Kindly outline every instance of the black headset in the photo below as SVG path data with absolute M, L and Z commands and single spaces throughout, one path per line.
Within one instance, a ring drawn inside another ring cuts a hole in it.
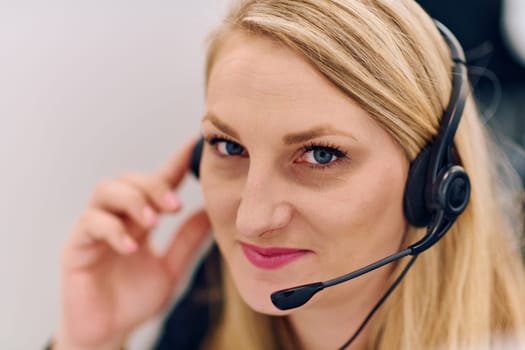
M 437 135 L 434 140 L 423 149 L 411 164 L 404 195 L 404 213 L 409 223 L 416 227 L 429 227 L 429 231 L 424 238 L 412 246 L 414 253 L 418 254 L 433 245 L 444 235 L 467 206 L 470 196 L 470 183 L 469 176 L 460 164 L 454 146 L 454 137 L 462 116 L 468 93 L 468 77 L 465 56 L 462 48 L 455 36 L 442 23 L 435 21 L 437 27 L 450 48 L 451 56 L 454 63 L 452 70 L 452 91 L 449 103 L 442 117 Z

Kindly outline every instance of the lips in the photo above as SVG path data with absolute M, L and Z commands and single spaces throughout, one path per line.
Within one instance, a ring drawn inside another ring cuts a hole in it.
M 249 261 L 256 267 L 264 269 L 276 269 L 288 264 L 302 257 L 310 252 L 309 250 L 298 249 L 278 247 L 260 247 L 244 243 L 241 243 L 241 245 L 243 252 Z

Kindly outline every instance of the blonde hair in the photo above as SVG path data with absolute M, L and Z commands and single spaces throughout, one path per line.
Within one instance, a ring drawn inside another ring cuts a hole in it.
M 226 39 L 235 31 L 242 31 L 251 35 L 264 35 L 302 55 L 329 80 L 370 114 L 401 146 L 409 160 L 413 160 L 422 148 L 436 135 L 442 113 L 447 105 L 451 91 L 451 60 L 448 48 L 432 20 L 413 0 L 244 0 L 233 7 L 220 27 L 211 35 L 206 67 L 207 80 Z M 521 200 L 513 199 L 514 206 L 503 212 L 502 205 L 500 187 L 501 171 L 489 157 L 489 139 L 477 113 L 473 99 L 469 97 L 455 140 L 456 147 L 463 166 L 470 175 L 472 185 L 471 200 L 467 208 L 444 238 L 438 244 L 422 254 L 398 288 L 373 319 L 368 341 L 369 349 L 466 349 L 492 345 L 505 335 L 522 336 L 525 329 L 525 270 L 520 255 L 521 219 L 508 213 L 521 214 Z M 225 305 L 221 321 L 207 344 L 214 349 L 248 349 L 291 348 L 293 343 L 281 319 L 258 314 L 247 307 L 236 292 L 225 270 Z M 406 246 L 422 237 L 426 230 L 410 228 L 406 236 Z M 518 181 L 514 181 L 507 193 L 523 195 L 522 189 L 517 189 Z M 392 276 L 397 276 L 404 264 L 400 264 Z

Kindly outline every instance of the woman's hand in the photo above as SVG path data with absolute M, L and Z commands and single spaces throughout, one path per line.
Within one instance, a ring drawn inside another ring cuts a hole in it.
M 152 174 L 126 174 L 118 178 L 100 182 L 96 187 L 87 207 L 74 226 L 62 250 L 61 263 L 61 309 L 59 329 L 55 343 L 54 349 L 119 349 L 128 334 L 137 326 L 163 309 L 167 304 L 181 276 L 208 234 L 210 228 L 206 213 L 202 210 L 189 217 L 180 227 L 165 252 L 161 255 L 153 251 L 149 243 L 149 234 L 156 225 L 159 214 L 178 212 L 181 204 L 172 192 L 178 186 L 188 169 L 194 142 L 186 144 L 182 151 L 157 172 Z

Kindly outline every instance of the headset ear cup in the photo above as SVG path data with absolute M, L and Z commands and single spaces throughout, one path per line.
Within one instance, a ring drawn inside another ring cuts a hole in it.
M 458 165 L 453 165 L 441 173 L 437 181 L 436 192 L 434 196 L 441 207 L 447 215 L 449 219 L 454 219 L 462 213 L 468 204 L 470 196 L 470 181 L 468 175 L 462 167 Z
M 195 177 L 198 179 L 200 174 L 200 163 L 201 159 L 204 140 L 205 139 L 201 138 L 199 140 L 194 147 L 191 158 L 191 170 Z
M 427 177 L 427 175 L 432 147 L 428 146 L 421 150 L 421 151 L 411 164 L 406 184 L 403 202 L 404 212 L 407 219 L 410 224 L 416 227 L 422 227 L 427 226 L 430 222 L 432 217 L 427 208 L 425 196 Z

